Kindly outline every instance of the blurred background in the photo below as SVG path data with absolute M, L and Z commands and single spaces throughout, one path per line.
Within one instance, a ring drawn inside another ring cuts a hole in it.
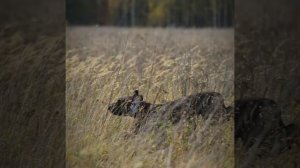
M 148 26 L 171 27 L 229 27 L 233 25 L 234 0 L 66 0 L 66 7 L 67 9 L 66 14 L 67 22 L 72 25 L 91 25 L 95 24 L 100 25 L 129 26 Z

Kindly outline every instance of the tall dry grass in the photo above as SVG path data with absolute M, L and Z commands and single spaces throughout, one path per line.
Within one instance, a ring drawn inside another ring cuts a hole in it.
M 298 48 L 299 44 L 299 36 L 298 29 L 294 30 L 295 27 L 281 27 L 269 21 L 274 15 L 270 17 L 260 18 L 258 22 L 256 18 L 247 24 L 239 24 L 243 25 L 235 30 L 235 99 L 258 97 L 262 97 L 274 100 L 281 109 L 281 118 L 285 126 L 294 123 L 299 130 L 300 113 L 300 92 L 299 63 L 300 53 Z M 271 150 L 271 146 L 279 147 L 273 137 L 264 137 L 264 141 L 259 146 L 254 145 L 249 149 L 244 147 L 240 139 L 235 140 L 235 158 L 237 167 L 283 167 L 290 168 L 299 167 L 300 161 L 299 131 L 295 129 L 295 137 L 292 138 L 294 142 L 290 142 L 291 148 L 283 151 L 277 154 Z M 289 21 L 281 26 L 286 26 Z M 265 13 L 270 14 L 270 12 Z
M 0 74 L 0 134 L 0 167 L 63 167 L 65 154 L 65 102 L 63 101 L 65 97 L 65 87 L 64 83 L 65 75 L 65 42 L 65 38 L 63 32 L 49 35 L 49 31 L 44 24 L 37 26 L 32 23 L 28 22 L 3 25 L 0 28 L 0 65 L 1 69 Z
M 201 118 L 197 118 L 197 128 L 193 130 L 188 122 L 181 122 L 176 125 L 159 121 L 148 123 L 147 127 L 158 127 L 159 129 L 147 131 L 134 135 L 130 133 L 133 127 L 133 119 L 128 117 L 120 117 L 111 115 L 107 110 L 107 105 L 119 97 L 131 94 L 132 90 L 139 89 L 146 101 L 153 103 L 163 103 L 183 96 L 205 91 L 214 91 L 219 92 L 224 96 L 226 105 L 232 105 L 233 99 L 233 29 L 168 29 L 136 28 L 130 29 L 122 28 L 68 27 L 67 31 L 66 90 L 67 163 L 68 167 L 126 167 L 130 168 L 149 167 L 233 167 L 234 159 L 233 119 L 221 124 L 207 125 Z

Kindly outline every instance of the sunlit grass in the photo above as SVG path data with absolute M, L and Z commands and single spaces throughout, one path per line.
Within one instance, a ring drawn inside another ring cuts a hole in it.
M 233 30 L 229 29 L 146 29 L 98 28 L 72 27 L 67 29 L 67 59 L 66 63 L 67 69 L 67 102 L 66 106 L 67 128 L 67 163 L 68 167 L 156 167 L 232 167 L 234 162 L 233 147 L 233 123 L 232 119 L 221 124 L 210 125 L 209 127 L 203 127 L 204 122 L 201 118 L 197 119 L 197 128 L 193 131 L 187 122 L 182 122 L 177 125 L 155 121 L 148 123 L 145 127 L 159 127 L 133 136 L 131 132 L 133 128 L 133 119 L 128 117 L 119 117 L 111 115 L 107 110 L 107 105 L 119 97 L 129 95 L 134 89 L 139 89 L 145 100 L 152 103 L 161 103 L 173 100 L 183 96 L 205 91 L 214 91 L 219 92 L 224 96 L 226 105 L 232 105 L 233 97 Z

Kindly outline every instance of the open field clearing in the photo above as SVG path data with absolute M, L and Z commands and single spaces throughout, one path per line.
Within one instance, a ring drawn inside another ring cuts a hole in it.
M 159 129 L 139 133 L 135 135 L 131 133 L 133 125 L 133 118 L 114 116 L 107 110 L 108 104 L 123 96 L 131 95 L 133 90 L 138 89 L 148 103 L 162 103 L 174 100 L 184 96 L 206 91 L 213 91 L 220 92 L 224 97 L 226 106 L 232 105 L 233 101 L 234 40 L 234 31 L 230 29 L 181 29 L 137 28 L 129 29 L 125 28 L 69 27 L 67 30 L 66 91 L 67 167 L 122 167 L 126 168 L 151 167 L 223 167 L 233 167 L 234 159 L 233 118 L 221 124 L 206 125 L 200 116 L 197 120 L 197 126 L 195 130 L 191 129 L 189 123 L 181 122 L 176 125 L 158 122 L 146 124 L 150 127 L 159 127 Z

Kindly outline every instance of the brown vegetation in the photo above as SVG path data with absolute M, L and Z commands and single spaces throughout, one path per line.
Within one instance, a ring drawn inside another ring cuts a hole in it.
M 196 119 L 196 128 L 192 130 L 189 122 L 180 122 L 174 126 L 171 122 L 161 122 L 155 119 L 145 123 L 144 128 L 150 129 L 133 136 L 126 136 L 134 126 L 134 120 L 130 117 L 119 117 L 111 114 L 107 111 L 108 105 L 114 100 L 125 95 L 131 95 L 132 90 L 138 89 L 143 94 L 143 98 L 152 104 L 162 104 L 185 96 L 208 91 L 220 92 L 224 98 L 225 105 L 231 105 L 233 101 L 233 31 L 229 29 L 144 29 L 136 28 L 132 29 L 112 28 L 81 27 L 68 27 L 67 32 L 67 160 L 68 167 L 195 167 L 232 167 L 234 162 L 233 153 L 233 118 L 221 124 L 211 125 L 200 117 Z

